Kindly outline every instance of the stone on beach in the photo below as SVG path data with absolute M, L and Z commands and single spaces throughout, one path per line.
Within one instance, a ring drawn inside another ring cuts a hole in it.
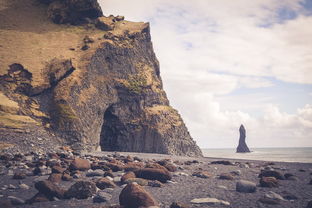
M 96 186 L 100 189 L 112 188 L 116 187 L 115 183 L 112 181 L 106 178 L 102 178 L 96 181 Z
M 244 193 L 252 193 L 256 191 L 256 184 L 252 182 L 244 180 L 239 180 L 236 184 L 236 191 Z
M 130 171 L 128 172 L 126 172 L 121 178 L 121 182 L 123 182 L 127 180 L 128 179 L 132 178 L 136 178 L 136 176 L 134 172 Z
M 83 170 L 81 171 L 87 170 L 91 168 L 90 162 L 88 160 L 79 158 L 75 158 L 71 163 L 70 165 L 70 169 L 73 170 Z
M 90 197 L 96 193 L 96 187 L 94 183 L 89 181 L 78 181 L 69 188 L 65 193 L 65 198 L 73 198 L 82 199 L 86 199 Z
M 262 177 L 260 180 L 260 186 L 263 187 L 267 187 L 271 188 L 274 187 L 278 187 L 279 185 L 278 180 L 274 177 Z
M 224 180 L 234 180 L 234 176 L 232 174 L 228 173 L 222 173 L 221 175 L 220 173 L 219 179 Z
M 191 175 L 194 176 L 201 178 L 209 178 L 213 176 L 208 172 L 206 171 L 198 171 L 196 172 L 195 172 Z
M 124 206 L 126 208 L 136 208 L 143 207 L 158 206 L 157 202 L 155 200 L 144 188 L 139 185 L 135 184 L 128 184 L 121 192 L 119 196 L 119 199 L 120 205 Z
M 222 200 L 221 200 L 214 198 L 196 198 L 192 200 L 191 199 L 191 203 L 196 204 L 202 204 L 213 205 L 217 205 L 219 204 L 229 206 L 230 204 L 229 202 Z
M 161 169 L 149 168 L 146 168 L 135 171 L 135 173 L 136 177 L 151 180 L 157 180 L 164 183 L 171 179 L 172 177 L 169 171 L 167 170 Z
M 52 199 L 55 197 L 62 199 L 64 196 L 64 190 L 60 188 L 56 185 L 50 181 L 48 180 L 42 180 L 44 181 L 39 181 L 35 183 L 35 187 L 40 193 L 44 194 L 47 198 L 51 200 Z

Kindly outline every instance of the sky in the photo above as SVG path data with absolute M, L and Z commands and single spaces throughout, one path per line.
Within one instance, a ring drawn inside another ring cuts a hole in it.
M 246 141 L 249 147 L 312 147 L 312 0 L 188 0 L 134 0 L 130 1 L 120 0 L 99 0 L 100 4 L 105 15 L 124 15 L 128 21 L 150 22 L 153 46 L 157 57 L 160 63 L 160 70 L 165 90 L 172 106 L 178 110 L 185 122 L 193 138 L 201 148 L 236 148 L 239 136 L 238 129 L 241 123 L 245 126 L 247 134 Z

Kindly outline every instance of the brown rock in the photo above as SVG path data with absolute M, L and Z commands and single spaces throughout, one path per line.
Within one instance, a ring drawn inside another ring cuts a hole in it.
M 48 180 L 42 180 L 44 181 L 39 181 L 35 183 L 35 187 L 39 192 L 43 194 L 49 199 L 53 199 L 53 197 L 58 197 L 56 198 L 62 199 L 64 196 L 64 190 L 60 188 L 56 185 L 50 181 Z
M 87 170 L 91 168 L 90 162 L 88 160 L 79 158 L 75 158 L 71 163 L 70 165 L 70 169 L 73 170 L 83 170 L 81 171 Z
M 114 182 L 109 180 L 110 179 L 104 178 L 99 179 L 96 183 L 96 185 L 99 189 L 112 188 L 116 187 L 115 183 Z
M 54 183 L 60 183 L 62 179 L 62 174 L 58 173 L 53 173 L 49 176 L 48 180 Z
M 63 173 L 62 178 L 63 181 L 71 181 L 72 179 L 72 178 L 69 174 L 65 173 Z
M 177 202 L 173 202 L 170 206 L 170 208 L 189 208 L 189 206 L 185 204 Z
M 141 162 L 129 162 L 124 165 L 124 170 L 127 171 L 134 171 L 139 169 L 144 168 L 144 164 Z
M 38 192 L 40 193 L 38 193 L 34 196 L 26 201 L 27 204 L 32 204 L 38 202 L 46 202 L 50 200 L 44 195 L 45 194 Z
M 93 182 L 87 181 L 79 181 L 74 184 L 67 190 L 65 194 L 65 198 L 73 198 L 82 199 L 86 199 L 90 197 L 94 194 L 96 193 L 96 186 Z
M 113 30 L 115 26 L 113 19 L 114 21 L 114 19 L 110 17 L 100 17 L 96 19 L 96 21 L 95 25 L 98 29 L 106 31 Z
M 145 167 L 145 168 L 149 168 L 160 169 L 167 170 L 165 167 L 157 163 L 147 163 Z
M 144 168 L 136 171 L 135 172 L 136 177 L 141 178 L 147 179 L 150 180 L 157 180 L 164 183 L 168 180 L 170 180 L 172 177 L 169 171 L 165 169 L 148 168 Z
M 232 174 L 228 173 L 222 173 L 221 175 L 220 173 L 219 179 L 226 180 L 234 180 L 234 176 Z
M 191 175 L 194 176 L 201 178 L 209 178 L 213 176 L 208 172 L 206 171 L 198 171 L 196 172 L 195 172 Z
M 119 199 L 120 205 L 124 206 L 126 208 L 137 208 L 142 207 L 157 206 L 157 203 L 153 198 L 144 188 L 139 185 L 135 184 L 128 184 L 121 192 L 119 196 Z
M 122 171 L 124 168 L 124 164 L 120 162 L 116 161 L 117 162 L 112 162 L 106 163 L 106 167 L 107 165 L 113 172 Z
M 131 172 L 126 172 L 121 178 L 121 182 L 123 182 L 128 179 L 131 178 L 136 178 L 136 176 L 134 172 L 130 171 Z
M 65 169 L 59 166 L 54 166 L 51 168 L 53 174 L 54 173 L 62 173 L 66 170 Z
M 270 188 L 274 187 L 278 187 L 279 183 L 278 185 L 278 180 L 274 177 L 262 177 L 260 180 L 260 186 L 263 187 L 270 187 Z

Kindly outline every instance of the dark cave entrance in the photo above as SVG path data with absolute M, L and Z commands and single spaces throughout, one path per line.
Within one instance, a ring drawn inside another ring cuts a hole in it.
M 118 118 L 114 113 L 114 109 L 112 105 L 105 111 L 104 116 L 103 123 L 100 135 L 100 142 L 101 150 L 104 151 L 121 151 L 121 145 L 119 139 L 118 141 L 122 127 L 121 123 Z

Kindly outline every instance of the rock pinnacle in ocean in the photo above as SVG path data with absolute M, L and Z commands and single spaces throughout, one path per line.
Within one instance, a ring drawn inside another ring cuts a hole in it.
M 250 151 L 245 141 L 246 135 L 246 131 L 243 125 L 241 125 L 239 129 L 240 135 L 239 142 L 238 146 L 236 150 L 237 153 L 243 153 L 250 152 Z

